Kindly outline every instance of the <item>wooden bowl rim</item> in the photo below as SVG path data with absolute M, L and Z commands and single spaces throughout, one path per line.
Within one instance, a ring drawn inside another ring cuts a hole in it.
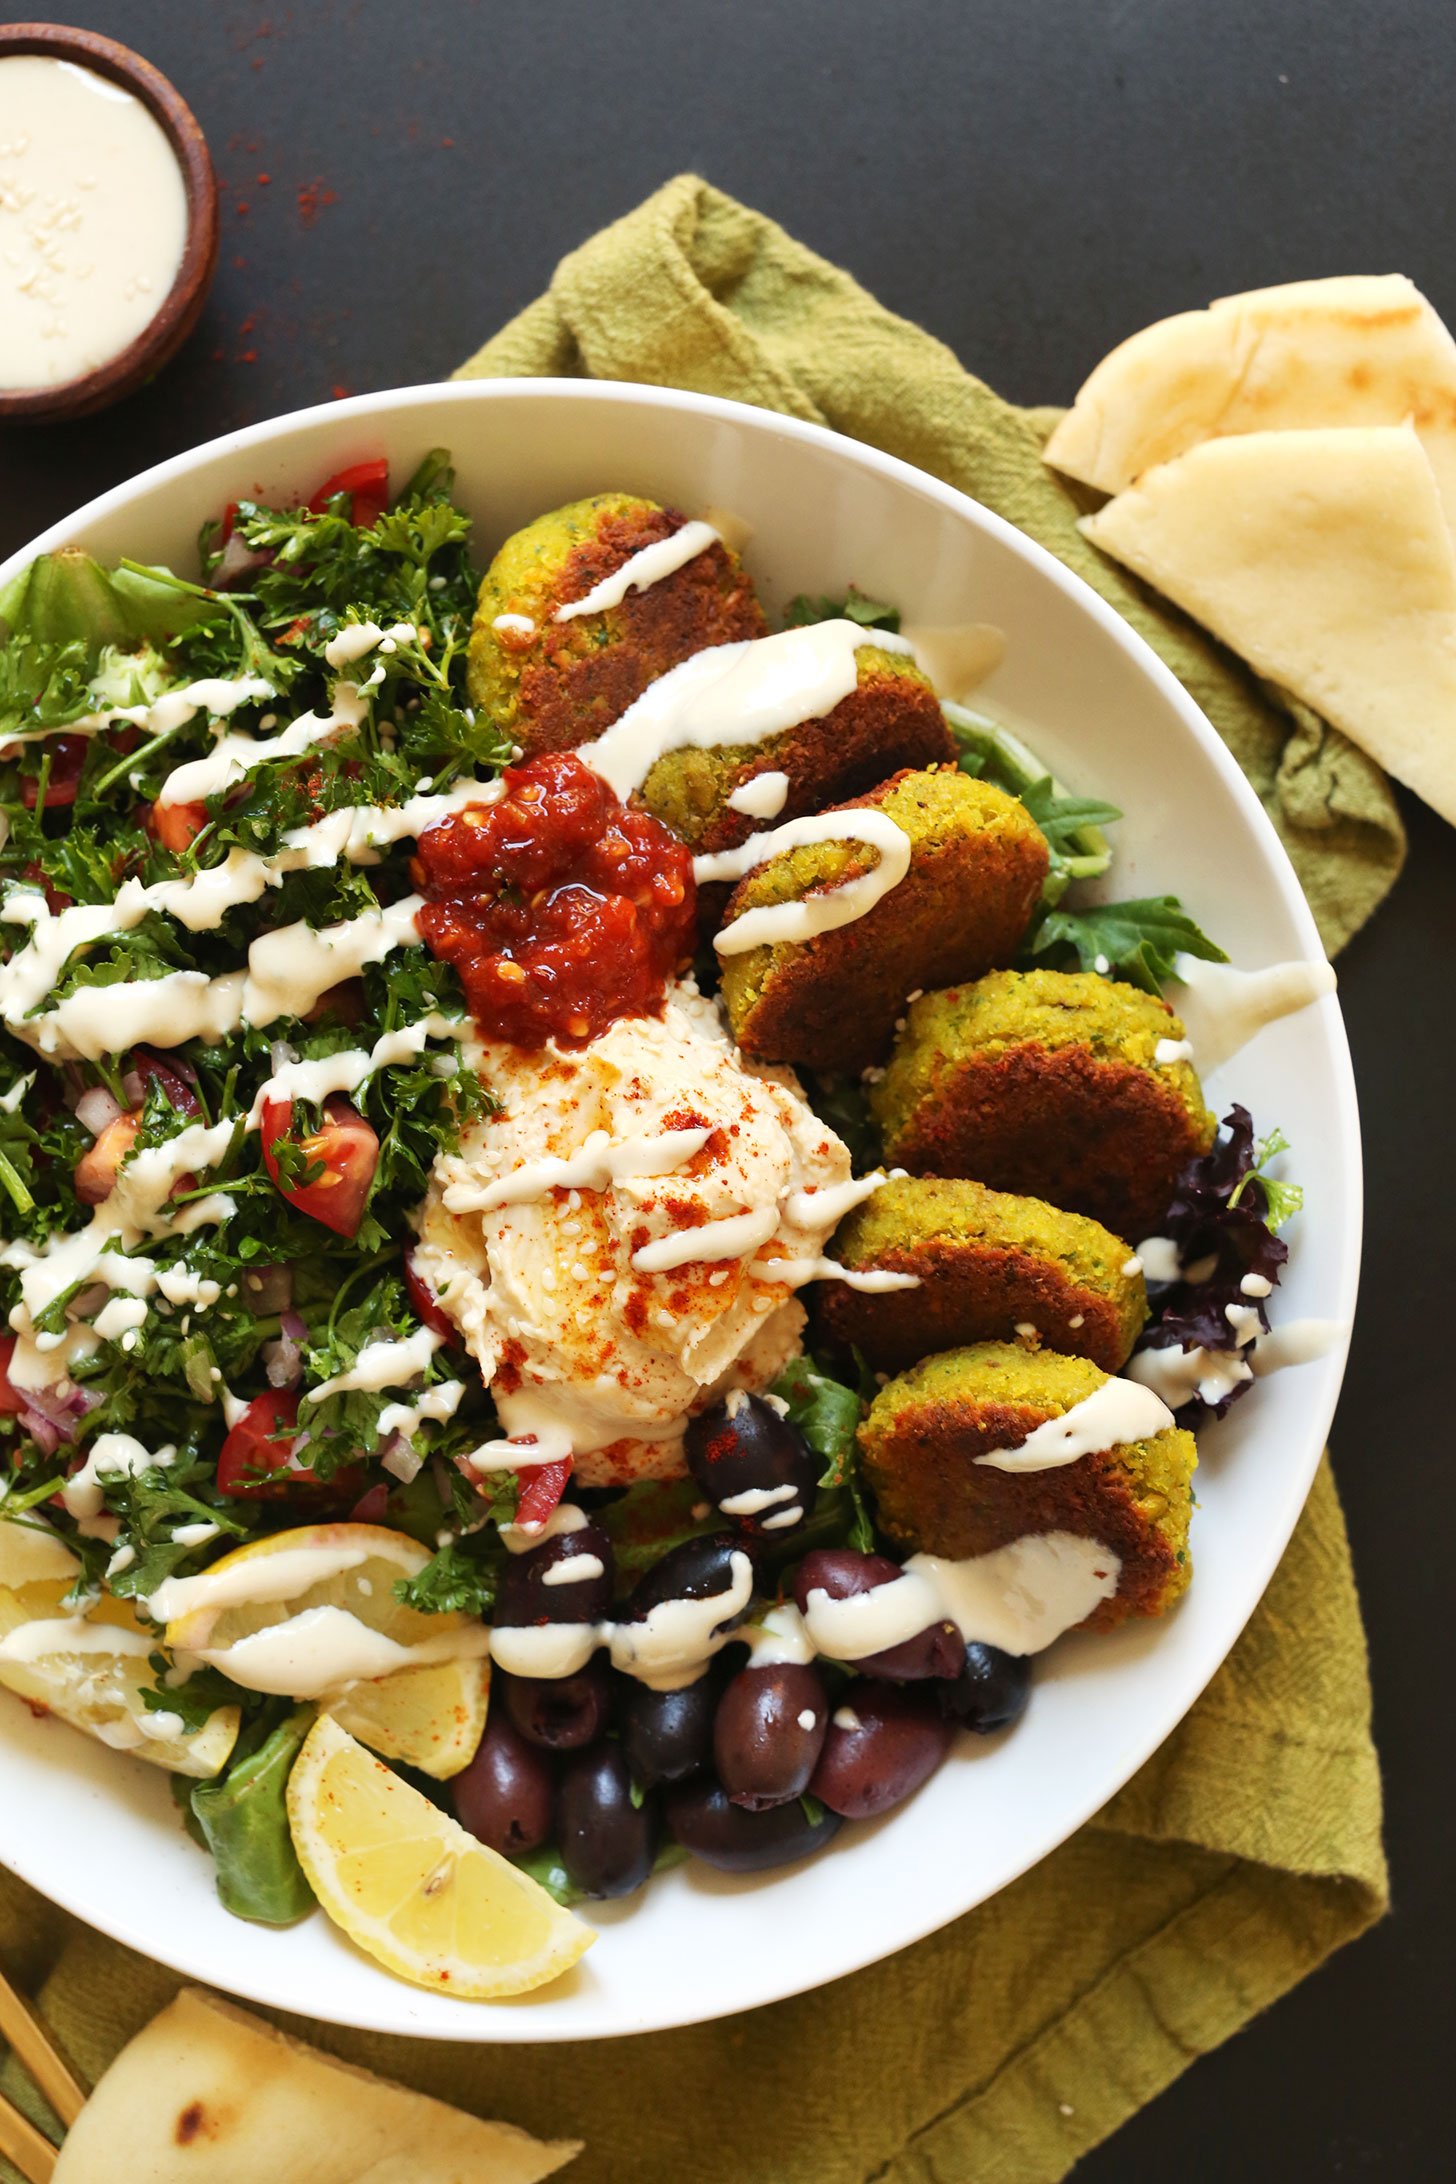
M 173 284 L 150 320 L 123 350 L 88 372 L 54 386 L 0 390 L 0 420 L 73 416 L 96 410 L 132 391 L 171 357 L 197 321 L 216 266 L 219 238 L 217 184 L 205 138 L 193 113 L 173 84 L 150 62 L 120 42 L 94 32 L 43 22 L 0 23 L 0 60 L 30 54 L 71 61 L 113 81 L 141 99 L 162 128 L 182 172 L 188 217 L 183 253 Z

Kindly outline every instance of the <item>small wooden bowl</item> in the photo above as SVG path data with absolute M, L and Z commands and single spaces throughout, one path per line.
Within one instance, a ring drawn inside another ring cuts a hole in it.
M 94 413 L 135 390 L 168 362 L 195 326 L 215 272 L 220 245 L 216 180 L 204 136 L 193 114 L 171 83 L 148 61 L 118 42 L 95 33 L 53 24 L 32 22 L 0 25 L 0 59 L 30 53 L 71 61 L 113 81 L 144 103 L 161 126 L 182 170 L 187 204 L 187 227 L 183 255 L 174 282 L 151 320 L 128 346 L 86 374 L 53 386 L 0 391 L 0 420 L 51 420 Z

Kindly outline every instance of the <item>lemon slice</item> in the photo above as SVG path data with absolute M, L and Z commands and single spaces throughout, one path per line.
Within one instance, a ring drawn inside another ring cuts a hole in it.
M 560 1976 L 579 1959 L 596 1934 L 516 1867 L 481 1844 L 359 1745 L 327 1714 L 319 1715 L 288 1779 L 287 1805 L 293 1842 L 303 1870 L 325 1911 L 360 1948 L 387 1969 L 415 1984 L 470 2000 L 526 1993 Z
M 168 1647 L 195 1654 L 246 1687 L 303 1699 L 324 1699 L 349 1731 L 377 1751 L 443 1779 L 468 1765 L 484 1730 L 488 1692 L 487 1633 L 479 1621 L 461 1614 L 425 1614 L 402 1605 L 393 1593 L 396 1581 L 419 1573 L 431 1556 L 406 1534 L 377 1526 L 337 1523 L 291 1529 L 225 1554 L 199 1577 L 160 1588 L 153 1604 L 170 1615 L 165 1635 Z
M 219 1773 L 235 1745 L 240 1719 L 237 1707 L 217 1708 L 198 1731 L 186 1734 L 176 1714 L 148 1709 L 142 1694 L 158 1688 L 148 1657 L 159 1649 L 159 1637 L 140 1622 L 127 1602 L 106 1596 L 84 1615 L 68 1614 L 60 1604 L 80 1573 L 80 1563 L 57 1536 L 33 1525 L 0 1520 L 0 1684 L 100 1741 L 175 1772 L 205 1779 Z

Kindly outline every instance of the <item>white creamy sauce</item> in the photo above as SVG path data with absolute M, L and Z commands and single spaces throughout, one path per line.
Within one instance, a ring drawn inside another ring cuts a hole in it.
M 1188 1039 L 1177 1040 L 1162 1038 L 1156 1042 L 1153 1059 L 1156 1066 L 1168 1066 L 1191 1061 L 1194 1053 L 1193 1043 Z
M 789 788 L 789 776 L 782 771 L 770 769 L 757 774 L 734 789 L 727 799 L 728 808 L 746 816 L 757 818 L 777 818 L 787 800 Z
M 0 388 L 17 389 L 63 385 L 116 357 L 145 330 L 167 298 L 182 262 L 188 225 L 186 190 L 180 165 L 162 127 L 143 101 L 92 70 L 41 53 L 0 58 Z
M 301 922 L 258 937 L 249 948 L 247 975 L 237 994 L 237 1020 L 261 1028 L 283 1016 L 306 1014 L 327 989 L 358 974 L 367 965 L 378 962 L 398 947 L 423 945 L 415 920 L 423 898 L 412 895 L 384 908 L 335 925 L 314 929 Z
M 248 1112 L 248 1129 L 257 1129 L 265 1106 L 284 1101 L 318 1104 L 333 1093 L 353 1093 L 381 1068 L 418 1057 L 430 1038 L 457 1039 L 470 1028 L 460 1021 L 431 1014 L 395 1031 L 382 1034 L 370 1049 L 346 1049 L 315 1060 L 280 1063 L 263 1082 Z
M 747 1211 L 690 1228 L 684 1228 L 644 1245 L 631 1255 L 633 1269 L 644 1274 L 670 1271 L 685 1265 L 746 1258 L 777 1233 L 781 1221 L 777 1204 Z
M 248 1635 L 221 1649 L 195 1648 L 198 1657 L 250 1690 L 305 1700 L 319 1698 L 360 1681 L 370 1681 L 408 1669 L 454 1660 L 483 1657 L 489 1649 L 490 1633 L 484 1625 L 468 1624 L 406 1646 L 374 1630 L 345 1609 L 323 1604 Z
M 724 1499 L 717 1505 L 722 1513 L 731 1516 L 753 1516 L 782 1503 L 797 1501 L 799 1491 L 792 1483 L 773 1487 L 748 1489 Z
M 136 726 L 153 738 L 187 723 L 201 710 L 216 718 L 225 717 L 244 702 L 274 696 L 273 685 L 260 677 L 204 678 L 164 692 L 149 704 L 115 705 L 40 729 L 19 731 L 5 740 L 20 744 L 42 741 L 58 734 L 93 736 L 121 723 Z
M 542 1585 L 553 1588 L 597 1579 L 605 1575 L 605 1566 L 597 1555 L 583 1554 L 557 1562 L 542 1573 Z
M 305 711 L 275 736 L 257 738 L 236 732 L 220 735 L 211 753 L 175 768 L 164 780 L 156 800 L 163 805 L 202 801 L 244 780 L 249 773 L 270 760 L 298 755 L 339 731 L 357 729 L 368 709 L 368 691 L 375 686 L 372 680 L 363 687 L 343 678 L 332 685 L 330 710 L 326 715 Z
M 134 1657 L 148 1656 L 156 1647 L 156 1638 L 122 1625 L 85 1621 L 80 1616 L 33 1619 L 19 1625 L 0 1641 L 0 1660 L 28 1665 L 48 1657 L 96 1653 Z
M 598 741 L 580 747 L 575 755 L 602 777 L 622 800 L 641 787 L 660 757 L 685 746 L 703 749 L 752 745 L 828 712 L 857 686 L 856 653 L 867 645 L 909 654 L 913 648 L 903 639 L 880 632 L 870 634 L 849 620 L 837 620 L 700 651 L 653 682 Z
M 527 639 L 535 636 L 537 624 L 528 616 L 520 613 L 504 612 L 493 617 L 492 628 L 497 632 L 508 635 L 517 635 Z
M 353 662 L 377 647 L 387 653 L 392 653 L 400 642 L 414 642 L 418 633 L 413 623 L 401 622 L 384 629 L 371 619 L 341 629 L 324 647 L 324 659 L 329 666 L 338 669 Z
M 719 533 L 706 521 L 691 521 L 667 538 L 654 542 L 630 555 L 614 573 L 604 578 L 582 597 L 557 608 L 554 619 L 558 624 L 620 605 L 630 591 L 642 591 L 667 578 L 718 541 Z
M 167 1468 L 176 1461 L 176 1448 L 169 1443 L 153 1451 L 130 1435 L 115 1432 L 98 1435 L 90 1447 L 84 1465 L 65 1482 L 61 1497 L 69 1513 L 78 1519 L 98 1516 L 104 1507 L 103 1480 L 135 1476 L 152 1468 Z
M 889 1181 L 903 1179 L 906 1170 L 875 1170 L 860 1178 L 851 1178 L 840 1184 L 816 1187 L 790 1193 L 784 1200 L 784 1209 L 788 1219 L 796 1226 L 809 1227 L 821 1221 L 837 1224 L 854 1208 L 865 1202 Z
M 443 1344 L 443 1338 L 433 1330 L 422 1326 L 410 1338 L 377 1340 L 362 1347 L 352 1367 L 306 1391 L 305 1400 L 316 1404 L 335 1394 L 350 1391 L 376 1392 L 385 1388 L 406 1386 L 420 1375 Z
M 1086 1455 L 1150 1438 L 1174 1424 L 1172 1412 L 1151 1388 L 1137 1381 L 1113 1377 L 1060 1415 L 1041 1422 L 1019 1445 L 978 1454 L 975 1463 L 1009 1473 L 1032 1472 L 1063 1467 Z
M 697 1680 L 706 1670 L 713 1655 L 736 1635 L 722 1628 L 748 1606 L 753 1594 L 753 1565 L 747 1553 L 736 1549 L 729 1557 L 731 1583 L 725 1591 L 702 1600 L 675 1599 L 656 1604 L 639 1621 L 547 1624 L 516 1628 L 496 1627 L 491 1634 L 491 1656 L 510 1673 L 556 1680 L 579 1672 L 599 1646 L 605 1646 L 615 1668 L 658 1691 L 677 1690 Z
M 787 1665 L 808 1665 L 815 1657 L 815 1649 L 799 1609 L 791 1600 L 768 1610 L 757 1624 L 743 1626 L 734 1634 L 736 1640 L 749 1645 L 751 1666 Z
M 600 1193 L 629 1177 L 656 1177 L 674 1172 L 701 1151 L 711 1133 L 695 1127 L 615 1140 L 603 1129 L 589 1133 L 579 1152 L 568 1157 L 549 1156 L 523 1163 L 506 1175 L 482 1187 L 460 1183 L 446 1187 L 443 1203 L 451 1213 L 486 1211 L 500 1206 L 533 1203 L 555 1189 L 577 1189 Z
M 917 661 L 941 697 L 956 703 L 964 699 L 999 665 L 1006 652 L 1006 633 L 995 625 L 973 623 L 946 625 L 931 625 L 902 622 L 902 635 L 912 648 Z M 881 633 L 875 631 L 871 641 L 879 643 Z
M 148 1611 L 156 1622 L 170 1622 L 199 1613 L 214 1615 L 231 1607 L 289 1601 L 356 1568 L 369 1559 L 369 1547 L 355 1544 L 332 1544 L 309 1547 L 290 1547 L 187 1578 L 168 1578 L 152 1593 L 147 1603 Z
M 1239 1051 L 1265 1026 L 1336 991 L 1336 976 L 1330 964 L 1295 960 L 1256 971 L 1242 971 L 1231 965 L 1207 962 L 1180 952 L 1174 959 L 1174 975 L 1184 988 L 1178 1011 L 1201 1074 L 1209 1076 Z
M 397 1433 L 409 1440 L 426 1421 L 443 1422 L 451 1419 L 467 1392 L 466 1383 L 457 1380 L 440 1382 L 411 1401 L 391 1403 L 382 1408 L 377 1429 L 382 1443 Z
M 1275 1370 L 1315 1361 L 1327 1354 L 1348 1332 L 1347 1322 L 1318 1318 L 1305 1318 L 1286 1323 L 1259 1337 L 1253 1347 L 1253 1369 L 1256 1378 Z
M 990 1553 L 958 1561 L 922 1554 L 912 1555 L 898 1578 L 867 1593 L 835 1602 L 821 1588 L 810 1592 L 805 1624 L 816 1651 L 827 1658 L 854 1661 L 903 1642 L 937 1621 L 951 1620 L 967 1642 L 982 1642 L 1016 1655 L 1037 1652 L 1090 1615 L 1099 1603 L 1115 1594 L 1121 1570 L 1119 1558 L 1097 1542 L 1061 1531 L 1026 1536 Z
M 759 1270 L 765 1279 L 782 1282 L 794 1290 L 814 1281 L 839 1281 L 847 1287 L 866 1293 L 877 1293 L 921 1287 L 921 1276 L 885 1269 L 853 1269 L 825 1255 L 786 1258 L 762 1261 Z
M 501 1524 L 498 1528 L 502 1544 L 512 1553 L 526 1552 L 552 1538 L 584 1528 L 590 1521 L 585 1511 L 577 1505 L 562 1500 L 544 1522 L 533 1525 Z
M 1146 1279 L 1151 1283 L 1173 1283 L 1182 1279 L 1183 1267 L 1176 1243 L 1166 1236 L 1156 1235 L 1141 1240 L 1136 1249 L 1136 1256 Z
M 696 882 L 734 881 L 769 859 L 794 848 L 832 841 L 860 841 L 880 852 L 876 863 L 869 871 L 796 900 L 749 909 L 722 929 L 714 939 L 715 952 L 724 957 L 786 942 L 800 943 L 861 919 L 906 876 L 911 855 L 909 838 L 887 813 L 869 809 L 805 816 L 765 833 L 755 835 L 737 848 L 693 858 Z

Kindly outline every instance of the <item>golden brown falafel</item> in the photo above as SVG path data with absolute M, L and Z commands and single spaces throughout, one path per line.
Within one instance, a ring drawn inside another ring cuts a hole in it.
M 894 1177 L 842 1222 L 828 1250 L 846 1268 L 915 1274 L 918 1288 L 866 1292 L 833 1280 L 818 1286 L 816 1319 L 831 1338 L 858 1349 L 872 1369 L 898 1372 L 932 1353 L 990 1340 L 1009 1342 L 1021 1332 L 1058 1352 L 1081 1356 L 1113 1374 L 1124 1364 L 1147 1317 L 1146 1289 L 1141 1272 L 1127 1273 L 1129 1246 L 1099 1224 L 1041 1201 L 994 1191 L 979 1183 L 937 1178 Z
M 1064 1532 L 1099 1542 L 1121 1561 L 1117 1590 L 1088 1616 L 1084 1628 L 1108 1629 L 1132 1617 L 1161 1615 L 1187 1587 L 1191 1573 L 1188 1540 L 1196 1450 L 1192 1434 L 1174 1428 L 1045 1470 L 1016 1472 L 976 1463 L 979 1454 L 1018 1445 L 1040 1425 L 1094 1393 L 1107 1377 L 1088 1360 L 987 1342 L 934 1357 L 882 1388 L 859 1432 L 863 1467 L 876 1496 L 881 1527 L 905 1547 L 958 1559 L 989 1552 L 1031 1533 Z
M 949 767 L 905 772 L 835 810 L 881 810 L 910 840 L 909 871 L 863 917 L 803 942 L 785 941 L 722 959 L 722 993 L 736 1041 L 754 1059 L 790 1062 L 825 1071 L 860 1070 L 885 1052 L 909 991 L 974 976 L 1013 955 L 1046 876 L 1047 842 L 1019 800 Z M 878 852 L 856 842 L 828 841 L 791 849 L 748 872 L 727 902 L 725 924 L 755 908 L 804 900 L 872 869 Z
M 1182 1041 L 1182 1026 L 1164 1001 L 1137 988 L 1090 973 L 996 971 L 972 984 L 926 995 L 912 1006 L 882 1080 L 871 1089 L 871 1104 L 890 1162 L 916 1173 L 974 1177 L 997 1189 L 1034 1196 L 1098 1221 L 1134 1243 L 1157 1230 L 1184 1164 L 1210 1146 L 1216 1129 L 1191 1066 L 1167 1052 Z
M 733 551 L 719 540 L 672 573 L 610 608 L 558 623 L 556 610 L 582 598 L 641 549 L 674 535 L 688 520 L 682 513 L 624 493 L 605 493 L 552 510 L 505 541 L 482 580 L 468 651 L 468 682 L 472 702 L 513 734 L 527 756 L 575 747 L 601 735 L 655 679 L 700 649 L 764 635 L 766 624 L 752 585 Z
M 648 809 L 703 855 L 738 845 L 765 822 L 730 807 L 728 798 L 759 774 L 777 772 L 787 775 L 787 791 L 773 823 L 786 821 L 863 794 L 900 769 L 950 762 L 955 748 L 933 686 L 909 656 L 880 648 L 869 635 L 856 652 L 857 686 L 826 714 L 814 717 L 753 745 L 667 751 L 652 767 L 640 792 Z

